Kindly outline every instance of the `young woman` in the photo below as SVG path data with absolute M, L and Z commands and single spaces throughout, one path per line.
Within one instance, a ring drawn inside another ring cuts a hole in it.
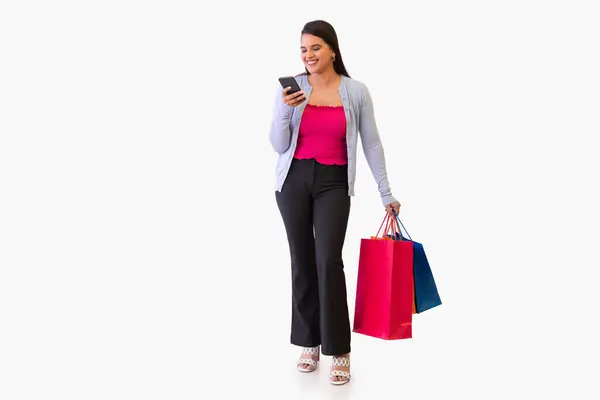
M 320 354 L 333 356 L 330 374 L 331 383 L 339 385 L 350 381 L 350 344 L 351 334 L 342 251 L 350 212 L 350 197 L 354 195 L 358 137 L 360 136 L 365 157 L 377 184 L 382 201 L 388 213 L 399 212 L 400 205 L 392 195 L 388 181 L 384 153 L 374 117 L 373 104 L 367 87 L 361 82 L 351 79 L 343 63 L 335 30 L 328 22 L 318 20 L 307 23 L 301 32 L 301 58 L 305 66 L 305 73 L 295 77 L 302 91 L 288 95 L 289 88 L 281 88 L 277 96 L 274 116 L 270 132 L 270 141 L 275 151 L 279 154 L 276 172 L 276 199 L 284 224 L 290 249 L 292 276 L 292 303 L 291 344 L 303 347 L 297 367 L 301 372 L 313 372 L 317 367 Z

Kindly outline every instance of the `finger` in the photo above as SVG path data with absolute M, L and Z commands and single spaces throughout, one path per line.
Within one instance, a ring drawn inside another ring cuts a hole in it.
M 290 102 L 292 102 L 294 106 L 295 104 L 296 106 L 300 104 L 305 101 L 305 98 L 303 97 L 299 97 L 301 98 L 294 99 Z
M 289 96 L 284 99 L 285 103 L 291 106 L 297 105 L 298 103 L 298 99 L 293 96 Z
M 291 94 L 284 97 L 284 100 L 287 102 L 291 102 L 297 100 L 301 98 L 304 99 L 305 97 L 303 92 L 297 92 L 292 94 Z
M 296 91 L 298 92 L 291 93 L 286 96 L 290 99 L 294 99 L 300 96 L 304 95 L 305 94 L 301 91 Z
M 305 97 L 301 95 L 299 96 L 297 96 L 291 95 L 288 100 L 291 103 L 299 103 L 305 100 Z
M 283 93 L 284 96 L 287 96 L 288 92 L 291 88 L 291 86 L 288 86 L 284 88 Z
M 301 91 L 294 93 L 292 95 L 291 94 L 292 98 L 297 99 L 306 97 L 304 96 L 306 95 L 302 92 Z

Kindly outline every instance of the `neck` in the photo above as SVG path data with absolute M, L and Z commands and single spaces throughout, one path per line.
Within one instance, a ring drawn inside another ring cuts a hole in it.
M 313 73 L 309 75 L 310 82 L 311 86 L 316 87 L 327 87 L 337 85 L 341 77 L 333 68 L 332 68 L 320 73 Z

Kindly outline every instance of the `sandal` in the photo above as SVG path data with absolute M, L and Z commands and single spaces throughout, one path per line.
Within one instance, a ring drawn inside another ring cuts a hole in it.
M 299 371 L 304 372 L 312 372 L 316 370 L 319 359 L 320 353 L 320 346 L 314 347 L 303 347 L 302 350 L 301 356 L 297 363 L 297 367 Z
M 333 356 L 330 374 L 330 383 L 336 385 L 342 385 L 350 381 L 351 376 L 349 371 L 350 365 L 349 355 L 347 356 Z

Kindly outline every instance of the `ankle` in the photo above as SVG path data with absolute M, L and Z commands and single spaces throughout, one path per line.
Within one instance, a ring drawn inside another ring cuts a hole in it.
M 334 355 L 331 357 L 336 358 L 348 358 L 349 360 L 350 356 L 350 353 L 345 353 L 347 354 Z

